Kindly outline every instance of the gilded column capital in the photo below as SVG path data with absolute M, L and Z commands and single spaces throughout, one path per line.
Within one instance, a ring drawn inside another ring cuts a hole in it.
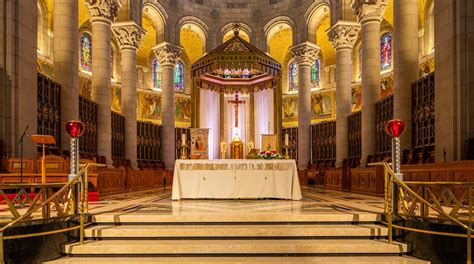
M 166 65 L 166 64 L 174 66 L 184 50 L 180 47 L 167 42 L 163 42 L 153 47 L 153 49 L 152 50 L 156 58 L 159 62 L 162 65 Z
M 86 4 L 89 10 L 91 17 L 91 22 L 97 21 L 108 22 L 113 22 L 117 16 L 119 10 L 122 6 L 122 0 L 85 0 Z
M 350 5 L 354 13 L 358 19 L 362 24 L 372 21 L 376 21 L 380 22 L 385 12 L 388 0 L 352 0 Z
M 340 20 L 334 25 L 329 29 L 326 32 L 331 42 L 336 50 L 343 49 L 350 49 L 351 51 L 356 41 L 361 27 L 359 23 L 351 21 L 342 21 Z
M 312 65 L 317 58 L 318 58 L 320 50 L 319 46 L 315 45 L 314 43 L 308 42 L 304 42 L 304 43 L 291 47 L 291 52 L 293 57 L 296 64 L 299 65 L 303 64 Z
M 124 22 L 117 22 L 112 25 L 112 30 L 116 38 L 119 43 L 121 50 L 128 49 L 137 50 L 146 32 L 146 31 L 133 21 L 128 21 Z

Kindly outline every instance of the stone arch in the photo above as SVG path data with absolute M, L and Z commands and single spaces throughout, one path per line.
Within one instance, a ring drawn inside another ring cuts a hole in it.
M 224 37 L 230 32 L 232 32 L 233 28 L 233 24 L 237 22 L 238 23 L 239 23 L 241 27 L 241 31 L 246 34 L 251 44 L 252 40 L 251 38 L 253 30 L 252 29 L 249 25 L 240 21 L 233 21 L 235 22 L 230 22 L 221 27 L 220 31 L 221 33 L 221 42 L 223 42 Z
M 268 42 L 277 32 L 279 30 L 278 27 L 286 27 L 291 29 L 292 31 L 292 38 L 293 44 L 297 43 L 296 34 L 297 30 L 297 26 L 295 22 L 291 17 L 285 16 L 278 16 L 268 21 L 263 28 L 265 34 L 265 38 L 268 46 Z
M 182 44 L 181 43 L 180 34 L 177 32 L 180 32 L 182 28 L 186 26 L 190 26 L 194 32 L 195 32 L 203 39 L 205 47 L 203 52 L 206 52 L 209 47 L 210 47 L 209 28 L 207 24 L 202 20 L 196 17 L 192 16 L 184 16 L 177 22 L 175 30 L 177 31 L 175 43 L 178 45 Z
M 160 4 L 155 1 L 149 0 L 145 0 L 143 3 L 140 16 L 139 17 L 139 25 L 142 25 L 142 19 L 144 15 L 147 15 L 153 23 L 157 33 L 157 43 L 165 41 L 166 37 L 166 30 L 167 26 L 166 24 L 168 17 L 168 15 L 165 10 Z
M 331 20 L 331 24 L 334 24 L 333 18 L 334 6 L 332 9 L 331 7 L 328 3 L 324 2 L 320 3 L 314 3 L 308 10 L 305 15 L 307 28 L 306 26 L 307 33 L 307 37 L 306 40 L 311 42 L 316 43 L 316 34 L 317 28 L 320 23 L 321 19 L 329 12 L 330 20 Z

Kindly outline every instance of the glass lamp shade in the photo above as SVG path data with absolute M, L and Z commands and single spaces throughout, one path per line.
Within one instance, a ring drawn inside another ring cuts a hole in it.
M 66 123 L 66 131 L 70 137 L 75 138 L 81 137 L 85 130 L 85 126 L 83 122 L 75 120 L 73 120 Z
M 394 137 L 398 137 L 402 135 L 405 130 L 405 122 L 402 120 L 398 119 L 395 119 L 388 121 L 386 125 L 386 131 L 389 136 Z

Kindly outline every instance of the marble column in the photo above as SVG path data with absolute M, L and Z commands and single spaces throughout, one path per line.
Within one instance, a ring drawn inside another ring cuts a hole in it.
M 406 130 L 404 134 L 401 138 L 401 149 L 411 149 L 412 121 L 412 99 L 411 84 L 418 79 L 419 67 L 418 54 L 419 56 L 418 34 L 418 0 L 398 0 L 394 2 L 394 20 L 393 43 L 393 49 L 394 53 L 393 58 L 394 80 L 394 118 L 405 120 Z
M 380 29 L 381 21 L 387 5 L 387 0 L 376 0 L 369 2 L 362 0 L 353 0 L 351 6 L 356 16 L 361 24 L 362 46 L 362 52 L 363 56 L 362 61 L 362 105 L 361 109 L 362 113 L 361 134 L 362 139 L 361 150 L 361 165 L 364 166 L 367 164 L 367 156 L 375 154 L 376 148 L 376 118 L 375 103 L 381 98 L 380 85 L 380 74 L 381 70 L 380 51 Z
M 111 121 L 111 59 L 110 55 L 111 51 L 111 25 L 116 16 L 120 7 L 120 1 L 112 0 L 87 0 L 86 3 L 89 9 L 91 15 L 92 33 L 92 97 L 94 101 L 98 103 L 98 155 L 106 158 L 106 164 L 112 164 L 112 151 L 111 140 L 112 136 Z
M 55 0 L 53 10 L 54 19 L 53 28 L 54 35 L 53 42 L 54 63 L 53 70 L 53 76 L 54 80 L 61 84 L 61 126 L 62 130 L 61 137 L 61 148 L 68 151 L 70 147 L 70 138 L 67 134 L 63 124 L 71 120 L 79 120 L 79 104 L 78 71 L 78 34 L 71 34 L 71 32 L 77 32 L 78 28 L 78 2 L 67 0 Z
M 298 68 L 298 78 L 299 82 L 298 97 L 298 168 L 305 171 L 308 167 L 310 161 L 311 141 L 310 133 L 311 117 L 311 90 L 312 86 L 311 81 L 311 66 L 314 62 L 319 54 L 320 48 L 316 45 L 310 42 L 306 42 L 290 48 L 295 62 Z
M 348 118 L 351 114 L 352 110 L 352 92 L 351 88 L 352 78 L 352 49 L 357 39 L 360 28 L 359 23 L 348 21 L 338 21 L 335 25 L 330 28 L 327 33 L 336 50 L 336 107 L 336 167 L 341 167 L 343 164 L 343 160 L 348 158 L 349 144 L 348 134 L 349 136 Z
M 121 77 L 122 81 L 121 92 L 121 106 L 122 112 L 125 117 L 125 133 L 126 137 L 125 144 L 125 155 L 126 159 L 130 160 L 132 167 L 138 167 L 137 156 L 137 91 L 136 87 L 137 79 L 137 51 L 140 43 L 145 33 L 145 31 L 133 21 L 123 22 L 115 23 L 112 27 L 113 32 L 120 45 L 121 57 Z
M 162 42 L 153 48 L 153 51 L 162 68 L 162 133 L 161 137 L 162 147 L 162 157 L 166 170 L 172 171 L 174 168 L 176 147 L 175 140 L 175 109 L 174 98 L 175 94 L 174 73 L 175 64 L 182 52 L 182 48 L 166 42 Z

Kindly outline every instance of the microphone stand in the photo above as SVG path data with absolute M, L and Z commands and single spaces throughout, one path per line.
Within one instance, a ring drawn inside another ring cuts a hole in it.
M 22 135 L 19 140 L 18 144 L 20 145 L 20 182 L 23 183 L 23 146 L 24 138 L 28 133 L 29 126 L 27 125 Z

